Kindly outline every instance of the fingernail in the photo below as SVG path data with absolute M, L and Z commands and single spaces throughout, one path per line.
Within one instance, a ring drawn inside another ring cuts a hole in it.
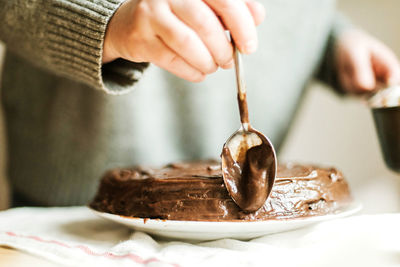
M 253 40 L 252 40 L 248 42 L 247 42 L 245 46 L 244 47 L 244 53 L 250 54 L 251 53 L 255 52 L 257 49 L 257 42 Z
M 193 82 L 197 82 L 198 83 L 203 81 L 206 77 L 206 75 L 201 73 L 200 72 L 198 75 L 197 74 L 195 78 L 194 76 Z
M 229 62 L 221 66 L 221 68 L 225 69 L 229 69 L 233 67 L 234 65 L 234 64 L 233 60 L 230 60 Z
M 364 81 L 364 82 L 360 84 L 360 88 L 367 90 L 371 90 L 375 89 L 376 85 L 376 82 L 374 81 Z
M 260 14 L 261 19 L 260 23 L 265 19 L 266 15 L 266 10 L 264 6 L 264 5 L 259 2 L 255 1 L 254 4 L 255 5 L 257 9 L 260 13 L 259 16 Z
M 370 90 L 374 89 L 376 85 L 376 81 L 375 78 L 372 73 L 363 72 L 360 80 L 359 81 L 359 87 Z

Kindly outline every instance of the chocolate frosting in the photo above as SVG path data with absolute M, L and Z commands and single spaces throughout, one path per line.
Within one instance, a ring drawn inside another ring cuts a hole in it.
M 137 167 L 129 169 L 117 169 L 107 172 L 101 181 L 98 192 L 90 207 L 99 211 L 131 217 L 167 219 L 172 220 L 215 221 L 238 220 L 250 221 L 276 219 L 287 219 L 327 214 L 345 207 L 351 200 L 348 186 L 341 173 L 332 168 L 327 169 L 310 166 L 305 166 L 289 164 L 279 166 L 275 184 L 269 198 L 258 211 L 247 213 L 240 209 L 230 197 L 224 185 L 220 163 L 216 161 L 202 161 L 204 162 L 176 163 L 160 168 Z

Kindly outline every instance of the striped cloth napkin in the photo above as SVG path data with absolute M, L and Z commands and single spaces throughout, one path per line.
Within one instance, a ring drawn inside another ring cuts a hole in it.
M 364 215 L 329 221 L 293 231 L 273 234 L 248 241 L 228 239 L 206 242 L 191 243 L 169 240 L 158 240 L 145 233 L 132 230 L 120 225 L 99 218 L 86 207 L 72 207 L 68 208 L 18 208 L 0 212 L 0 244 L 15 248 L 66 266 L 148 266 L 152 267 L 167 266 L 301 266 L 311 267 L 316 266 L 400 266 L 400 214 Z

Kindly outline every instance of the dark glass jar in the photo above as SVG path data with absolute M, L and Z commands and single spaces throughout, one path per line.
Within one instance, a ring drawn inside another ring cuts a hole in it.
M 388 167 L 396 172 L 400 174 L 400 106 L 395 107 L 391 107 L 377 108 L 372 109 L 372 111 L 379 140 L 385 161 Z

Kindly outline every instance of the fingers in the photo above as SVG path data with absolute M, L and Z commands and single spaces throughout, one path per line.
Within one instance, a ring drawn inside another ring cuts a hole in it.
M 250 53 L 255 51 L 257 47 L 257 35 L 255 27 L 265 18 L 265 10 L 261 5 L 253 0 L 133 0 L 124 2 L 117 11 L 108 27 L 107 41 L 104 46 L 103 61 L 107 62 L 120 57 L 136 62 L 151 62 L 171 72 L 184 79 L 191 81 L 201 81 L 205 75 L 215 72 L 219 66 L 223 68 L 229 68 L 233 66 L 233 51 L 232 46 L 225 33 L 224 26 L 229 30 L 239 49 L 245 53 Z
M 194 82 L 199 82 L 205 79 L 205 75 L 195 68 L 189 64 L 181 57 L 164 44 L 161 40 L 153 40 L 149 49 L 150 51 L 154 51 L 150 57 L 152 62 L 159 67 L 164 69 L 170 72 L 183 79 Z
M 154 30 L 166 45 L 189 64 L 204 74 L 209 74 L 216 71 L 217 67 L 211 54 L 198 35 L 184 23 L 172 13 L 169 7 L 165 2 L 164 6 L 160 1 L 159 4 L 155 6 L 155 17 L 152 24 Z
M 237 46 L 242 53 L 250 54 L 256 51 L 258 44 L 257 34 L 254 20 L 252 15 L 249 9 L 244 1 L 236 0 L 204 0 L 214 11 L 218 16 L 220 16 L 226 28 L 230 31 L 233 38 Z
M 345 90 L 355 93 L 363 93 L 377 89 L 378 83 L 382 83 L 389 85 L 400 84 L 400 63 L 396 56 L 389 48 L 379 41 L 362 31 L 358 30 L 349 30 L 343 34 L 338 44 L 338 52 L 337 57 L 339 76 L 340 82 Z
M 337 60 L 338 64 L 339 78 L 342 86 L 346 91 L 354 93 L 364 93 L 375 89 L 376 85 L 375 74 L 372 66 L 370 49 L 361 38 L 362 34 L 357 31 L 348 31 L 343 34 L 338 44 Z
M 174 2 L 171 6 L 172 10 L 176 16 L 196 32 L 209 51 L 216 63 L 221 67 L 229 67 L 232 60 L 233 51 L 232 46 L 226 35 L 223 27 L 220 21 L 210 7 L 201 1 L 170 0 Z
M 388 85 L 395 85 L 400 84 L 400 64 L 398 59 L 394 53 L 387 47 L 383 43 L 377 42 L 372 46 L 372 50 L 371 57 L 373 65 L 377 78 L 384 82 Z

